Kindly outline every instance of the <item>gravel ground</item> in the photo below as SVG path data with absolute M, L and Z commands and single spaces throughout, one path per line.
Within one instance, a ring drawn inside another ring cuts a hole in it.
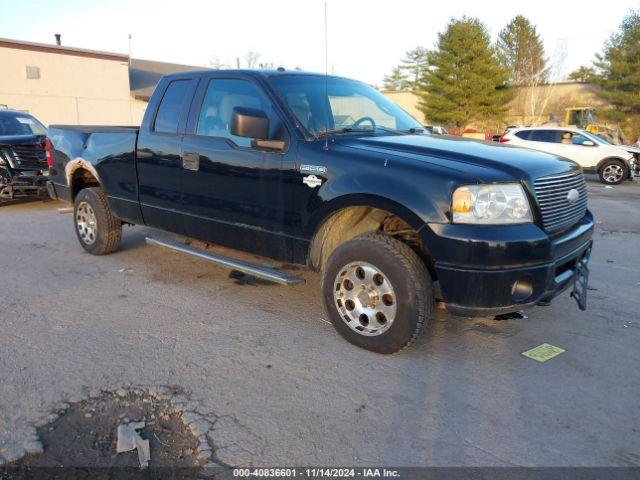
M 328 323 L 320 301 L 320 277 L 304 272 L 307 285 L 290 287 L 247 283 L 230 278 L 227 269 L 144 244 L 149 228 L 126 228 L 121 250 L 103 258 L 85 254 L 74 236 L 71 216 L 57 214 L 58 202 L 40 202 L 0 207 L 0 268 L 4 280 L 0 303 L 0 460 L 15 460 L 34 442 L 35 427 L 61 405 L 116 388 L 178 386 L 184 393 L 180 401 L 195 403 L 201 419 L 209 421 L 208 439 L 217 461 L 230 465 L 250 465 L 537 466 L 640 466 L 640 353 L 640 259 L 640 185 L 630 183 L 610 189 L 590 182 L 591 207 L 598 221 L 591 267 L 590 308 L 581 313 L 567 292 L 549 307 L 530 310 L 528 320 L 502 321 L 454 318 L 441 311 L 413 347 L 397 355 L 382 356 L 356 348 L 340 338 Z M 521 356 L 522 352 L 545 342 L 561 347 L 567 352 L 543 364 Z

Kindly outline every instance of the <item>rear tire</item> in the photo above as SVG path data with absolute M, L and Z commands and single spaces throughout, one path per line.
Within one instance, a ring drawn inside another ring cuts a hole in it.
M 111 253 L 118 249 L 122 234 L 122 222 L 114 216 L 105 194 L 101 188 L 96 187 L 82 189 L 76 197 L 74 203 L 74 223 L 76 234 L 83 248 L 88 252 L 94 255 L 102 255 Z
M 425 324 L 433 315 L 434 306 L 431 277 L 423 262 L 409 246 L 390 236 L 379 232 L 372 232 L 360 236 L 339 246 L 329 257 L 323 275 L 323 296 L 325 309 L 335 329 L 348 341 L 362 348 L 379 353 L 390 354 L 408 347 L 417 337 Z
M 619 184 L 628 178 L 629 171 L 627 166 L 623 161 L 612 159 L 606 161 L 600 168 L 598 172 L 601 182 L 608 185 L 615 185 Z

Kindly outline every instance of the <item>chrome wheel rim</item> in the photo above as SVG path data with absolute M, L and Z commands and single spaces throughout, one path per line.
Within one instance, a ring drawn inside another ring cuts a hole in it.
M 393 286 L 386 275 L 379 269 L 370 263 L 358 261 L 350 263 L 340 270 L 334 281 L 334 302 L 343 320 L 354 331 L 365 336 L 376 336 L 385 332 L 392 326 L 397 310 L 397 299 Z
M 607 183 L 614 183 L 618 182 L 623 179 L 624 171 L 620 165 L 614 164 L 611 165 L 607 165 L 603 170 L 602 175 L 604 179 Z
M 86 245 L 91 245 L 96 241 L 97 233 L 97 220 L 94 212 L 91 206 L 86 202 L 81 202 L 78 206 L 76 213 L 76 224 L 79 236 Z

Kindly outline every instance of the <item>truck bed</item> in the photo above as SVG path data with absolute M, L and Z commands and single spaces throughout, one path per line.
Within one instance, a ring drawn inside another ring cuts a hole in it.
M 58 197 L 64 200 L 72 201 L 78 188 L 78 178 L 86 178 L 95 177 L 108 193 L 108 200 L 115 214 L 124 220 L 139 224 L 142 218 L 138 201 L 138 188 L 136 166 L 136 150 L 139 127 L 125 126 L 78 125 L 51 125 L 48 130 L 53 149 L 53 166 L 50 170 L 50 177 Z
M 82 133 L 88 134 L 99 133 L 127 133 L 133 130 L 137 132 L 140 127 L 138 126 L 132 126 L 88 125 L 70 125 L 59 124 L 48 127 L 51 129 L 60 129 Z

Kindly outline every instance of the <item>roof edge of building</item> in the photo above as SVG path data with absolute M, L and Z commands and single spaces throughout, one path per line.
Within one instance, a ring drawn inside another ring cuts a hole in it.
M 92 58 L 98 58 L 107 60 L 122 61 L 129 61 L 129 56 L 124 54 L 94 50 L 40 43 L 17 40 L 4 38 L 0 38 L 0 47 L 43 52 Z

